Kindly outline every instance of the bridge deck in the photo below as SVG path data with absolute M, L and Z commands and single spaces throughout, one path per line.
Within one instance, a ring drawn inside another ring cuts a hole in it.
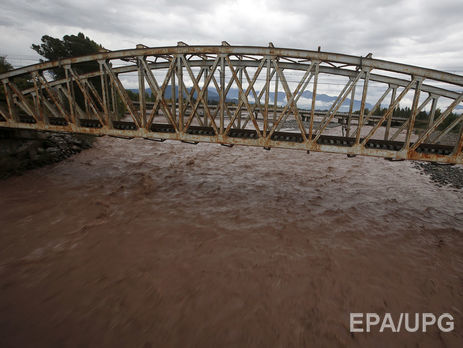
M 255 130 L 249 129 L 231 129 L 228 136 L 217 136 L 212 127 L 190 126 L 183 136 L 176 133 L 174 127 L 168 124 L 153 123 L 149 131 L 137 129 L 135 123 L 124 121 L 112 121 L 113 129 L 103 128 L 98 120 L 90 119 L 80 119 L 80 127 L 71 130 L 65 118 L 49 117 L 50 131 L 73 132 L 85 134 L 119 136 L 117 137 L 130 138 L 141 137 L 147 139 L 162 141 L 169 139 L 196 143 L 201 142 L 216 142 L 226 145 L 249 145 L 262 146 L 262 141 Z M 265 147 L 293 148 L 320 151 L 322 148 L 307 147 L 300 133 L 281 131 L 277 131 L 272 134 Z M 348 150 L 355 148 L 356 138 L 339 136 L 321 135 L 315 143 L 320 146 L 324 146 L 323 151 L 356 155 L 355 151 Z M 375 139 L 370 139 L 366 144 L 365 149 L 373 151 L 371 155 L 382 156 L 389 158 L 398 158 L 392 152 L 400 152 L 404 146 L 404 141 L 395 141 Z M 416 151 L 420 155 L 451 155 L 455 147 L 441 144 L 421 144 Z M 30 128 L 26 126 L 36 124 L 35 118 L 27 116 L 21 116 L 20 122 L 15 128 Z M 339 151 L 338 148 L 344 148 L 344 151 Z M 0 122 L 1 127 L 4 122 Z M 307 139 L 310 134 L 306 134 Z M 312 139 L 316 138 L 313 134 Z

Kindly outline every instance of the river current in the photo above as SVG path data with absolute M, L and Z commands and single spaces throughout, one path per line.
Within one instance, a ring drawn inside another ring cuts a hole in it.
M 160 143 L 139 139 L 126 140 L 104 137 L 98 139 L 92 148 L 62 162 L 0 181 L 0 347 L 21 346 L 231 347 L 370 346 L 387 346 L 454 347 L 463 341 L 463 191 L 435 185 L 409 162 L 391 162 L 376 158 L 343 156 L 282 149 L 265 150 L 251 147 L 223 147 L 216 144 L 193 145 L 170 141 Z M 401 313 L 451 313 L 455 319 L 455 331 L 446 334 L 433 327 L 425 333 L 349 333 L 350 312 L 390 313 L 396 317 Z

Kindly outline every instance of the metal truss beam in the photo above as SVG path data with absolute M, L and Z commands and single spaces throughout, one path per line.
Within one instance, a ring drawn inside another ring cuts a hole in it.
M 361 57 L 326 52 L 267 47 L 231 46 L 225 42 L 218 46 L 189 46 L 183 43 L 173 47 L 150 48 L 140 45 L 135 49 L 107 52 L 33 65 L 14 70 L 0 75 L 6 101 L 0 108 L 0 127 L 24 128 L 55 131 L 134 137 L 172 139 L 193 142 L 203 141 L 229 145 L 235 144 L 261 146 L 265 148 L 278 147 L 360 155 L 380 156 L 401 159 L 416 159 L 449 163 L 463 163 L 463 116 L 453 113 L 463 101 L 463 76 L 435 70 L 376 59 L 369 55 Z M 319 106 L 325 76 L 340 77 L 347 81 L 331 104 Z M 123 83 L 125 73 L 136 73 L 138 85 L 138 100 L 131 100 Z M 75 65 L 83 62 L 98 62 L 99 70 L 81 75 Z M 64 66 L 65 78 L 50 81 L 44 71 Z M 410 117 L 399 119 L 393 112 L 400 104 L 406 102 L 410 105 Z M 33 83 L 26 88 L 19 88 L 15 81 L 20 75 Z M 234 105 L 227 97 L 232 87 L 238 92 L 238 100 Z M 389 105 L 383 115 L 377 115 L 387 97 Z M 150 88 L 154 102 L 147 101 L 145 85 Z M 118 114 L 121 104 L 127 112 L 121 120 Z M 210 94 L 217 92 L 217 103 L 211 103 Z M 114 68 L 119 59 L 129 64 Z M 384 87 L 380 93 L 373 93 L 378 84 Z M 440 114 L 436 113 L 443 104 L 446 109 Z M 428 93 L 424 101 L 420 101 L 422 93 Z M 169 87 L 171 92 L 170 98 L 165 97 Z M 311 91 L 309 102 L 305 91 Z M 283 102 L 279 102 L 278 95 L 283 95 Z

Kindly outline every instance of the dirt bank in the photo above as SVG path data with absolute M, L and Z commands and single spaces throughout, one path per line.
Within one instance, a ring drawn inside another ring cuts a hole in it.
M 90 148 L 94 140 L 94 137 L 83 135 L 76 135 L 62 134 L 24 130 L 19 130 L 0 128 L 0 179 L 6 178 L 12 175 L 22 174 L 26 170 L 37 168 L 49 164 L 58 162 L 71 156 L 85 149 Z

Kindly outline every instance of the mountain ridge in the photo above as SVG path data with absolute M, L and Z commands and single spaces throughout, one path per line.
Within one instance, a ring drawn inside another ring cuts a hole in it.
M 317 109 L 329 109 L 338 97 L 322 94 L 317 94 L 316 99 L 317 103 L 323 105 L 317 105 Z M 303 109 L 305 108 L 310 109 L 313 93 L 307 90 L 302 93 L 301 97 L 305 98 L 308 101 L 304 103 L 298 102 L 298 106 Z M 230 88 L 229 92 L 227 93 L 226 102 L 238 102 L 239 98 L 239 88 Z M 208 90 L 208 99 L 211 101 L 219 101 L 219 95 L 216 89 L 209 87 Z M 277 95 L 277 102 L 279 106 L 286 105 L 286 94 L 280 91 Z M 341 111 L 347 111 L 350 106 L 350 98 L 347 97 L 339 109 Z M 165 90 L 163 98 L 170 99 L 172 94 L 170 85 L 168 85 Z M 361 100 L 354 100 L 353 106 L 353 110 L 359 110 L 361 105 Z M 275 93 L 270 91 L 269 96 L 270 102 L 273 106 Z M 371 110 L 373 105 L 367 102 L 364 107 Z M 254 100 L 252 91 L 248 96 L 248 99 L 252 102 Z M 132 92 L 138 94 L 138 89 L 128 89 Z M 459 105 L 454 109 L 463 110 L 463 106 Z M 176 98 L 178 95 L 178 87 L 176 87 L 175 92 Z M 151 96 L 151 91 L 149 88 L 145 91 Z M 193 87 L 191 87 L 187 89 L 189 93 Z M 195 99 L 197 95 L 196 91 L 193 95 Z M 260 91 L 256 91 L 256 95 L 260 93 Z

